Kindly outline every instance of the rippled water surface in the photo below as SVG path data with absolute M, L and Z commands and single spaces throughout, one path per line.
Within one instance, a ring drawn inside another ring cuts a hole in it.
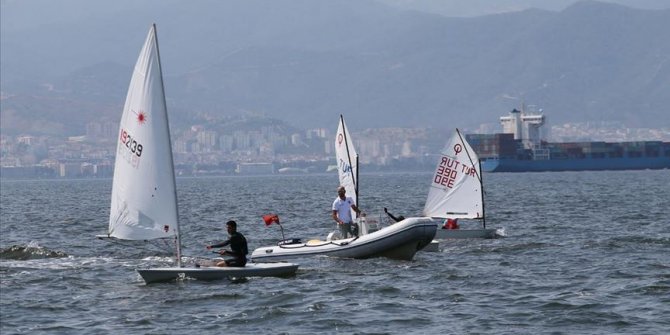
M 419 252 L 412 262 L 383 259 L 356 260 L 321 257 L 296 260 L 301 266 L 295 278 L 256 278 L 205 282 L 192 280 L 145 285 L 134 269 L 141 266 L 168 264 L 172 260 L 162 252 L 164 244 L 112 243 L 93 238 L 107 230 L 112 180 L 19 181 L 1 182 L 0 261 L 0 334 L 216 334 L 415 333 L 420 334 L 471 333 L 494 334 L 667 334 L 670 327 L 670 171 L 654 171 L 485 174 L 487 226 L 504 228 L 507 237 L 491 240 L 452 240 L 441 243 L 439 252 Z M 287 237 L 322 238 L 334 227 L 329 208 L 336 194 L 337 176 L 327 175 L 178 179 L 179 208 L 185 255 L 190 258 L 210 256 L 203 245 L 226 238 L 224 222 L 235 218 L 252 248 L 274 243 L 282 237 L 277 225 L 265 228 L 260 215 L 278 212 Z M 399 174 L 361 175 L 361 208 L 376 216 L 386 207 L 395 214 L 418 215 L 424 205 L 430 174 Z

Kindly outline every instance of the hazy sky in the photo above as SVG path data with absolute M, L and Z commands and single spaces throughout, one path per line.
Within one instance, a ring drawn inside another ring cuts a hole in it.
M 658 123 L 667 101 L 665 61 L 668 39 L 661 34 L 646 35 L 658 27 L 666 29 L 668 10 L 653 12 L 641 9 L 670 8 L 670 0 L 604 0 L 637 10 L 623 10 L 612 5 L 585 4 L 559 14 L 578 0 L 341 0 L 0 0 L 2 33 L 0 49 L 3 91 L 18 92 L 54 83 L 64 87 L 61 91 L 82 99 L 93 98 L 111 104 L 123 99 L 130 70 L 151 21 L 159 25 L 164 68 L 172 98 L 188 110 L 217 109 L 224 103 L 229 110 L 267 110 L 281 118 L 301 120 L 300 127 L 320 126 L 324 115 L 346 111 L 361 115 L 361 124 L 381 124 L 375 111 L 388 111 L 382 126 L 406 123 L 405 111 L 422 109 L 425 121 L 449 108 L 454 117 L 462 110 L 470 111 L 463 123 L 475 124 L 494 121 L 511 106 L 506 96 L 521 97 L 552 112 L 555 120 L 587 120 L 612 118 Z M 406 9 L 420 5 L 424 10 L 450 17 L 520 11 L 533 7 L 552 12 L 532 12 L 469 20 L 444 18 L 415 12 L 399 13 L 379 3 Z M 593 17 L 594 10 L 631 14 L 626 17 Z M 575 20 L 575 15 L 586 9 L 587 20 Z M 618 57 L 601 59 L 600 55 L 614 55 Z M 73 108 L 63 105 L 60 110 L 69 111 Z M 417 125 L 423 122 L 417 117 L 412 119 Z M 31 108 L 24 108 L 25 116 L 30 114 Z M 53 106 L 42 107 L 46 114 Z M 542 23 L 547 16 L 557 18 Z M 526 28 L 532 23 L 537 29 Z
M 440 14 L 445 16 L 462 17 L 476 16 L 516 11 L 534 8 L 558 11 L 562 10 L 580 0 L 376 0 L 376 1 L 401 8 L 410 9 Z M 596 1 L 615 3 L 634 8 L 649 9 L 666 9 L 670 8 L 670 0 L 598 0 Z
M 7 24 L 18 25 L 23 22 L 28 26 L 30 21 L 45 23 L 69 20 L 94 14 L 121 10 L 129 10 L 142 7 L 152 0 L 0 0 L 2 21 L 3 28 L 7 28 Z M 559 11 L 581 0 L 373 0 L 381 3 L 405 9 L 411 9 L 457 17 L 467 16 L 475 16 L 516 11 L 533 8 Z M 652 9 L 670 9 L 670 0 L 598 0 L 596 1 L 616 3 L 635 8 Z M 175 2 L 189 2 L 185 0 L 166 0 L 158 2 L 162 5 L 168 5 Z
M 145 7 L 150 4 L 158 4 L 169 7 L 171 3 L 190 2 L 185 0 L 35 0 L 0 0 L 0 25 L 3 30 L 25 29 L 37 24 L 41 25 L 74 20 L 82 18 L 123 11 L 133 11 Z M 531 8 L 560 11 L 580 0 L 372 0 L 399 8 L 421 11 L 454 17 L 468 17 L 525 10 Z M 670 0 L 598 0 L 596 1 L 616 3 L 634 8 L 649 9 L 670 9 Z M 194 0 L 205 2 L 210 0 Z M 261 0 L 258 4 L 263 5 Z

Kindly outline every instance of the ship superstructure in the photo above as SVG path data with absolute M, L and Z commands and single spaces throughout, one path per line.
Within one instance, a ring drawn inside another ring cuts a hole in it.
M 571 142 L 551 143 L 543 140 L 542 126 L 547 122 L 542 112 L 530 111 L 523 104 L 521 110 L 514 109 L 506 116 L 501 117 L 500 121 L 503 128 L 503 133 L 493 134 L 467 134 L 467 139 L 478 154 L 482 163 L 482 170 L 490 172 L 560 171 L 665 169 L 670 168 L 670 142 L 655 141 L 611 142 L 596 141 L 592 142 Z

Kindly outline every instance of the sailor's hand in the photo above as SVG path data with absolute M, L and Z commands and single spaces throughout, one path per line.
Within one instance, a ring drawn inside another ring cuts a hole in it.
M 208 250 L 212 249 L 211 245 L 207 245 L 206 248 Z

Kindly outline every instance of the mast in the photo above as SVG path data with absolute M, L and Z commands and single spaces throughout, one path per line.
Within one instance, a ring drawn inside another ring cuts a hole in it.
M 343 134 L 345 145 L 345 146 L 347 153 L 347 159 L 350 167 L 353 167 L 349 150 L 348 139 L 348 132 L 344 123 L 343 116 L 341 113 L 340 118 L 341 116 L 341 121 L 343 128 Z M 357 164 L 356 177 L 352 172 L 352 179 L 354 186 L 355 193 L 357 206 L 358 206 L 358 182 L 357 184 L 358 176 L 358 166 Z M 356 157 L 356 162 L 358 165 L 358 154 Z
M 359 210 L 361 209 L 360 204 L 359 187 L 358 183 L 357 183 L 359 171 L 358 166 L 359 168 L 359 156 L 357 152 L 356 157 L 356 168 L 357 166 L 356 173 L 356 177 L 354 181 L 355 185 L 356 201 L 356 205 Z
M 174 185 L 174 194 L 175 200 L 177 203 L 176 179 L 174 171 L 174 163 L 172 150 L 171 139 L 167 109 L 163 79 L 163 75 L 158 42 L 156 25 L 154 22 L 152 25 L 159 69 L 161 89 L 163 93 L 162 95 L 163 103 L 165 107 L 165 116 L 168 136 L 169 160 L 170 161 L 169 172 L 172 177 Z M 176 216 L 175 242 L 176 244 L 176 257 L 177 267 L 181 267 L 181 247 L 179 217 L 179 209 L 177 204 L 176 209 L 177 218 Z
M 480 179 L 480 185 L 482 204 L 482 210 L 483 224 L 483 228 L 486 229 L 486 222 L 485 208 L 484 195 L 483 180 L 483 176 L 481 176 Z M 481 161 L 478 160 L 479 170 L 480 172 L 481 170 Z
M 477 159 L 478 170 L 475 171 L 478 179 L 480 183 L 480 192 L 482 203 L 482 212 L 483 228 L 486 228 L 485 217 L 484 189 L 483 186 L 483 177 L 481 174 L 481 160 Z M 475 165 L 468 149 L 466 148 L 469 146 L 463 145 L 469 160 L 472 166 L 476 166 Z M 458 128 L 456 128 L 457 133 L 461 142 L 462 143 L 466 143 L 462 136 Z
M 473 166 L 475 165 L 471 156 L 469 150 L 467 150 L 467 146 L 464 145 L 464 150 L 465 148 L 466 153 L 471 164 Z M 481 186 L 479 186 L 483 189 L 482 177 L 480 176 L 481 166 L 479 171 L 476 171 L 477 177 L 479 181 Z M 462 136 L 458 128 L 456 128 L 456 131 L 458 135 L 461 142 L 461 143 L 465 143 L 465 141 Z

